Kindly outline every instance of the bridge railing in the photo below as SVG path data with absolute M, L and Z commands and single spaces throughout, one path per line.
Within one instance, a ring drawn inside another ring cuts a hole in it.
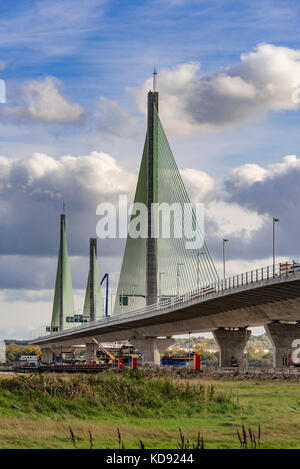
M 129 311 L 125 313 L 123 312 L 111 316 L 86 323 L 79 323 L 76 327 L 64 330 L 67 332 L 89 328 L 94 325 L 106 325 L 119 318 L 127 318 L 141 314 L 153 312 L 157 312 L 174 307 L 180 306 L 184 307 L 191 303 L 197 302 L 197 300 L 219 295 L 229 291 L 243 287 L 261 283 L 268 280 L 300 275 L 300 264 L 293 261 L 269 266 L 262 267 L 220 280 L 208 285 L 175 297 L 172 297 L 149 306 Z M 59 331 L 50 335 L 60 334 Z
M 266 266 L 229 277 L 223 280 L 220 280 L 206 286 L 186 293 L 154 304 L 146 307 L 126 312 L 126 317 L 137 314 L 146 312 L 157 311 L 181 304 L 190 303 L 202 298 L 206 298 L 210 296 L 225 292 L 229 290 L 235 289 L 274 278 L 279 278 L 286 277 L 300 273 L 300 263 L 293 262 L 289 262 Z M 124 317 L 124 313 L 118 313 L 111 318 Z

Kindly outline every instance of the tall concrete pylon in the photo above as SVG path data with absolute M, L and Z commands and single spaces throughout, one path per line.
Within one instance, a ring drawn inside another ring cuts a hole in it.
M 105 317 L 105 314 L 103 300 L 100 284 L 99 272 L 97 262 L 97 238 L 90 238 L 90 259 L 89 272 L 86 292 L 84 306 L 83 314 L 84 318 L 88 318 L 89 321 L 93 321 Z
M 169 301 L 189 291 L 195 291 L 204 288 L 218 280 L 218 275 L 204 238 L 204 234 L 188 195 L 158 114 L 159 96 L 155 88 L 148 93 L 148 106 L 147 131 L 134 199 L 134 208 L 130 220 L 128 233 L 119 280 L 113 315 L 124 313 L 161 302 Z M 166 216 L 170 216 L 162 221 L 162 211 Z M 164 229 L 169 230 L 169 235 L 164 233 Z M 135 234 L 140 231 L 140 235 Z
M 148 306 L 157 302 L 157 240 L 151 235 L 154 231 L 154 222 L 152 210 L 151 208 L 153 203 L 157 202 L 155 177 L 157 177 L 155 155 L 157 155 L 157 132 L 158 121 L 154 118 L 155 108 L 158 113 L 158 92 L 154 91 L 149 91 L 148 96 L 148 107 L 147 130 L 147 198 L 148 220 L 148 236 L 146 244 L 146 303 Z
M 55 289 L 51 325 L 51 332 L 55 332 L 64 330 L 66 323 L 66 316 L 74 316 L 74 303 L 71 277 L 68 254 L 66 235 L 66 216 L 64 213 L 60 215 L 60 242 Z

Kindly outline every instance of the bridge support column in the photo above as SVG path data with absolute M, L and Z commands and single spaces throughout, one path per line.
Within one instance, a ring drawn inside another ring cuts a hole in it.
M 161 353 L 174 343 L 174 339 L 169 337 L 165 338 L 149 337 L 133 337 L 128 340 L 142 355 L 143 364 L 147 363 L 156 365 L 160 366 L 160 353 Z
M 62 358 L 62 354 L 63 348 L 64 347 L 55 345 L 53 347 L 52 345 L 53 361 L 57 361 L 58 358 Z
M 239 368 L 244 368 L 244 350 L 248 340 L 252 332 L 243 328 L 239 329 L 229 328 L 230 329 L 220 328 L 213 332 L 215 339 L 219 347 L 219 367 L 227 367 L 236 366 Z
M 96 356 L 96 352 L 98 348 L 98 345 L 94 342 L 89 342 L 91 343 L 86 343 L 86 361 L 94 361 Z
M 292 342 L 296 339 L 300 339 L 300 323 L 290 324 L 285 324 L 278 322 L 274 322 L 264 326 L 271 341 L 273 348 L 273 364 L 274 368 L 281 368 L 289 365 L 289 359 L 295 348 L 292 347 Z
M 52 348 L 43 348 L 45 347 L 41 348 L 42 356 L 42 361 L 48 363 L 53 361 L 53 352 Z

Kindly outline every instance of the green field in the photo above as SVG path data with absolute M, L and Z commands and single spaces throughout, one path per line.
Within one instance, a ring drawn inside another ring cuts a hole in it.
M 242 425 L 253 430 L 258 440 L 258 427 L 261 427 L 260 448 L 300 448 L 300 383 L 295 380 L 283 381 L 275 380 L 263 381 L 228 379 L 212 380 L 204 376 L 185 377 L 161 372 L 157 375 L 136 370 L 119 372 L 111 371 L 94 376 L 80 375 L 18 375 L 0 376 L 0 448 L 90 448 L 118 448 L 119 444 L 127 449 L 136 448 L 178 448 L 180 428 L 189 447 L 197 444 L 198 432 L 204 442 L 204 448 L 241 448 L 236 429 L 242 434 Z M 252 445 L 247 434 L 248 448 Z

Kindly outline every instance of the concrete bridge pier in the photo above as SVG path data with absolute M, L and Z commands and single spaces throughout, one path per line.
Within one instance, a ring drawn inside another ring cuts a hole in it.
M 45 362 L 49 363 L 53 361 L 53 349 L 51 348 L 42 347 L 41 349 L 42 355 L 42 361 Z
M 169 337 L 164 338 L 160 338 L 149 336 L 144 337 L 133 337 L 129 339 L 129 342 L 142 354 L 142 358 L 143 364 L 150 363 L 148 364 L 160 365 L 160 354 L 170 346 L 174 343 L 174 339 Z
M 42 357 L 42 361 L 49 363 L 57 360 L 58 356 L 64 359 L 69 359 L 69 360 L 74 358 L 74 349 L 77 347 L 67 346 L 61 346 L 53 345 L 51 346 L 41 347 Z
M 244 368 L 244 353 L 245 347 L 249 338 L 251 334 L 250 330 L 243 328 L 225 328 L 220 328 L 212 332 L 219 347 L 219 367 L 227 367 L 236 366 L 239 368 Z
M 273 364 L 274 368 L 280 368 L 288 366 L 290 357 L 295 350 L 300 346 L 300 323 L 280 323 L 279 321 L 275 321 L 265 326 L 266 331 L 271 341 L 273 348 Z M 299 339 L 299 344 L 294 344 L 294 348 L 292 345 L 294 340 Z
M 86 346 L 86 361 L 91 362 L 89 361 L 94 361 L 96 358 L 96 353 L 98 348 L 98 344 L 94 341 L 90 342 L 87 342 L 85 346 Z

